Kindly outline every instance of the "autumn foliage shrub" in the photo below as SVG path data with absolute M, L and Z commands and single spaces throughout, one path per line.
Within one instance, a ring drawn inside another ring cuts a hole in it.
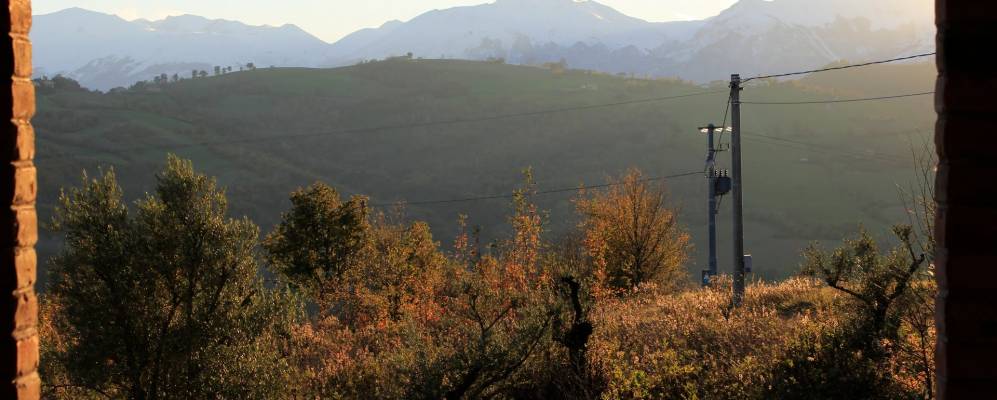
M 266 242 L 273 260 L 297 260 L 299 267 L 278 269 L 289 282 L 300 278 L 289 271 L 318 271 L 325 278 L 311 292 L 319 310 L 314 320 L 299 327 L 294 336 L 296 357 L 304 367 L 301 377 L 301 394 L 326 397 L 409 398 L 477 398 L 502 392 L 522 378 L 520 372 L 549 340 L 554 304 L 551 275 L 540 261 L 542 214 L 526 200 L 530 185 L 517 196 L 510 221 L 514 235 L 496 244 L 491 254 L 482 256 L 480 249 L 470 248 L 467 232 L 460 232 L 451 256 L 444 256 L 424 223 L 400 224 L 381 214 L 344 224 L 342 218 L 327 218 L 328 226 L 298 223 L 301 215 L 342 215 L 343 204 L 331 190 L 318 185 L 309 190 L 297 192 L 293 208 Z M 353 262 L 328 266 L 312 256 L 283 257 L 283 249 L 292 249 L 293 254 L 326 254 L 346 247 L 343 243 L 355 243 L 353 252 L 339 258 Z M 308 242 L 317 248 L 301 249 L 287 242 L 288 238 L 320 236 L 313 229 L 329 232 L 334 227 L 340 235 L 327 236 L 325 240 Z
M 575 204 L 582 221 L 579 225 L 596 278 L 611 288 L 629 290 L 649 282 L 664 288 L 676 288 L 685 281 L 686 273 L 684 266 L 691 248 L 690 237 L 678 223 L 676 211 L 667 205 L 664 187 L 650 183 L 638 170 L 632 170 L 622 177 L 610 181 L 608 188 L 582 194 Z
M 185 161 L 170 158 L 156 191 L 129 211 L 111 173 L 64 194 L 54 225 L 67 235 L 67 248 L 51 263 L 58 276 L 43 299 L 40 323 L 47 396 L 55 398 L 128 398 L 517 399 L 616 399 L 931 398 L 933 385 L 933 287 L 930 258 L 915 254 L 909 227 L 895 230 L 903 245 L 883 253 L 864 232 L 829 254 L 814 246 L 805 251 L 802 276 L 775 283 L 751 282 L 740 307 L 731 307 L 731 278 L 720 275 L 707 288 L 694 287 L 685 275 L 690 240 L 661 189 L 634 170 L 599 190 L 581 190 L 576 201 L 579 223 L 575 231 L 555 239 L 545 229 L 547 216 L 530 201 L 536 190 L 530 175 L 514 197 L 509 218 L 510 234 L 481 249 L 463 216 L 452 249 L 444 249 L 424 222 L 405 220 L 402 208 L 375 212 L 360 195 L 344 201 L 332 187 L 319 183 L 291 194 L 291 207 L 261 243 L 251 221 L 227 219 L 224 192 Z M 273 274 L 267 285 L 257 271 L 262 266 Z

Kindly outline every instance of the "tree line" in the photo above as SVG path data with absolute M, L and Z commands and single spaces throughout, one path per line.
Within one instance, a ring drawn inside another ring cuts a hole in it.
M 321 182 L 294 192 L 278 226 L 264 235 L 250 219 L 229 217 L 226 196 L 214 179 L 197 172 L 190 161 L 171 156 L 156 177 L 155 191 L 128 205 L 111 169 L 64 191 L 49 227 L 66 238 L 62 251 L 48 263 L 49 285 L 41 298 L 42 370 L 46 397 L 156 399 L 187 398 L 515 398 L 930 398 L 932 362 L 930 247 L 919 245 L 920 231 L 905 225 L 894 229 L 900 245 L 882 253 L 868 233 L 861 233 L 830 254 L 816 245 L 804 251 L 800 276 L 783 283 L 752 283 L 742 308 L 730 308 L 729 279 L 721 276 L 707 288 L 694 287 L 685 271 L 692 245 L 664 188 L 632 170 L 601 190 L 580 190 L 575 200 L 578 228 L 563 237 L 549 237 L 546 214 L 529 200 L 536 189 L 529 169 L 509 208 L 510 235 L 482 245 L 479 232 L 463 216 L 452 247 L 444 250 L 425 222 L 407 220 L 402 205 L 390 211 L 373 211 L 363 195 L 343 199 L 335 189 Z

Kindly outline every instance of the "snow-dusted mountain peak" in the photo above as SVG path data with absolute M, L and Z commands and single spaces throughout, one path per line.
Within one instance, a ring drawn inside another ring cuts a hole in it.
M 655 23 L 628 16 L 595 0 L 497 0 L 491 3 L 428 11 L 408 21 L 389 21 L 378 27 L 359 30 L 330 45 L 294 25 L 253 26 L 234 21 L 187 15 L 168 17 L 158 21 L 130 20 L 77 8 L 36 16 L 33 32 L 36 71 L 38 75 L 62 73 L 80 80 L 85 86 L 102 89 L 123 86 L 164 73 L 190 75 L 191 70 L 240 65 L 320 67 L 350 65 L 360 61 L 409 54 L 424 58 L 503 59 L 508 63 L 536 65 L 564 59 L 572 67 L 615 73 L 678 77 L 698 81 L 723 79 L 736 71 L 742 74 L 815 67 L 841 60 L 861 60 L 910 54 L 933 50 L 934 34 L 931 0 L 740 0 L 718 15 L 702 21 Z

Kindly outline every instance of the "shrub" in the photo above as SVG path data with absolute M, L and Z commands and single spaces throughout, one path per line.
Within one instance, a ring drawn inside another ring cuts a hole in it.
M 804 251 L 803 274 L 820 277 L 825 283 L 848 299 L 847 323 L 838 329 L 800 338 L 787 358 L 777 369 L 777 384 L 772 387 L 771 395 L 784 398 L 807 398 L 808 393 L 824 398 L 856 398 L 887 399 L 931 397 L 933 384 L 931 378 L 934 372 L 931 344 L 935 341 L 931 313 L 935 288 L 926 265 L 926 255 L 916 255 L 912 227 L 899 225 L 892 230 L 902 243 L 884 255 L 867 232 L 861 230 L 857 237 L 846 239 L 844 245 L 830 253 L 823 252 L 814 244 Z
M 576 202 L 578 212 L 582 218 L 580 227 L 584 234 L 584 243 L 599 279 L 614 288 L 630 290 L 646 283 L 653 283 L 662 288 L 677 288 L 686 279 L 684 265 L 690 249 L 689 236 L 679 225 L 674 210 L 667 207 L 664 190 L 648 182 L 639 171 L 633 170 L 624 176 L 611 182 L 609 187 L 602 191 L 594 191 Z
M 443 252 L 425 223 L 405 221 L 400 211 L 371 213 L 362 196 L 343 202 L 333 188 L 319 183 L 291 194 L 292 207 L 262 245 L 276 277 L 275 289 L 264 287 L 257 271 L 258 229 L 250 221 L 226 219 L 226 199 L 213 180 L 196 173 L 190 163 L 172 157 L 158 179 L 157 192 L 138 202 L 134 214 L 124 203 L 112 171 L 63 195 L 52 226 L 66 235 L 67 246 L 52 262 L 52 287 L 41 299 L 40 331 L 48 396 L 80 398 L 269 398 L 594 399 L 931 398 L 934 372 L 932 300 L 936 290 L 926 258 L 915 254 L 912 228 L 894 229 L 902 244 L 883 255 L 864 231 L 830 254 L 812 246 L 804 252 L 804 275 L 777 283 L 754 282 L 747 287 L 742 307 L 731 308 L 731 278 L 721 275 L 707 288 L 691 288 L 682 277 L 689 243 L 662 194 L 636 171 L 576 202 L 583 221 L 576 232 L 553 244 L 544 240 L 546 216 L 528 200 L 535 190 L 528 170 L 526 186 L 514 195 L 510 236 L 492 243 L 485 255 L 466 231 L 464 216 L 452 252 Z M 302 297 L 311 313 L 303 316 Z
M 156 192 L 137 203 L 134 215 L 125 204 L 112 170 L 62 195 L 51 226 L 66 235 L 66 247 L 48 264 L 51 283 L 42 301 L 42 336 L 55 345 L 44 350 L 48 357 L 43 367 L 49 382 L 45 389 L 55 397 L 77 393 L 132 398 L 155 398 L 280 397 L 290 367 L 280 348 L 298 312 L 293 296 L 265 288 L 257 272 L 256 252 L 258 229 L 251 221 L 226 218 L 226 198 L 211 179 L 195 172 L 190 162 L 170 156 L 165 169 L 157 176 Z

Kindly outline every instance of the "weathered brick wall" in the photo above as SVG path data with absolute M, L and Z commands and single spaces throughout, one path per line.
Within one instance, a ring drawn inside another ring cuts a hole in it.
M 936 100 L 937 115 L 936 142 L 939 160 L 936 184 L 938 212 L 935 237 L 938 241 L 937 276 L 940 292 L 937 303 L 936 320 L 938 331 L 937 356 L 938 399 L 997 399 L 997 208 L 997 156 L 997 119 L 997 65 L 993 56 L 997 35 L 997 0 L 936 0 L 939 54 L 937 58 L 939 71 Z
M 37 237 L 37 220 L 35 210 L 35 200 L 37 191 L 36 170 L 32 160 L 34 156 L 34 132 L 29 121 L 35 110 L 34 88 L 31 79 L 31 47 L 28 36 L 31 23 L 30 0 L 5 0 L 5 6 L 0 17 L 3 31 L 7 32 L 0 45 L 0 86 L 4 92 L 0 96 L 0 184 L 0 199 L 3 203 L 0 212 L 0 289 L 4 295 L 0 299 L 0 399 L 39 399 L 40 379 L 37 371 L 39 363 L 39 344 L 37 328 L 38 301 L 34 290 L 37 262 L 34 247 Z

